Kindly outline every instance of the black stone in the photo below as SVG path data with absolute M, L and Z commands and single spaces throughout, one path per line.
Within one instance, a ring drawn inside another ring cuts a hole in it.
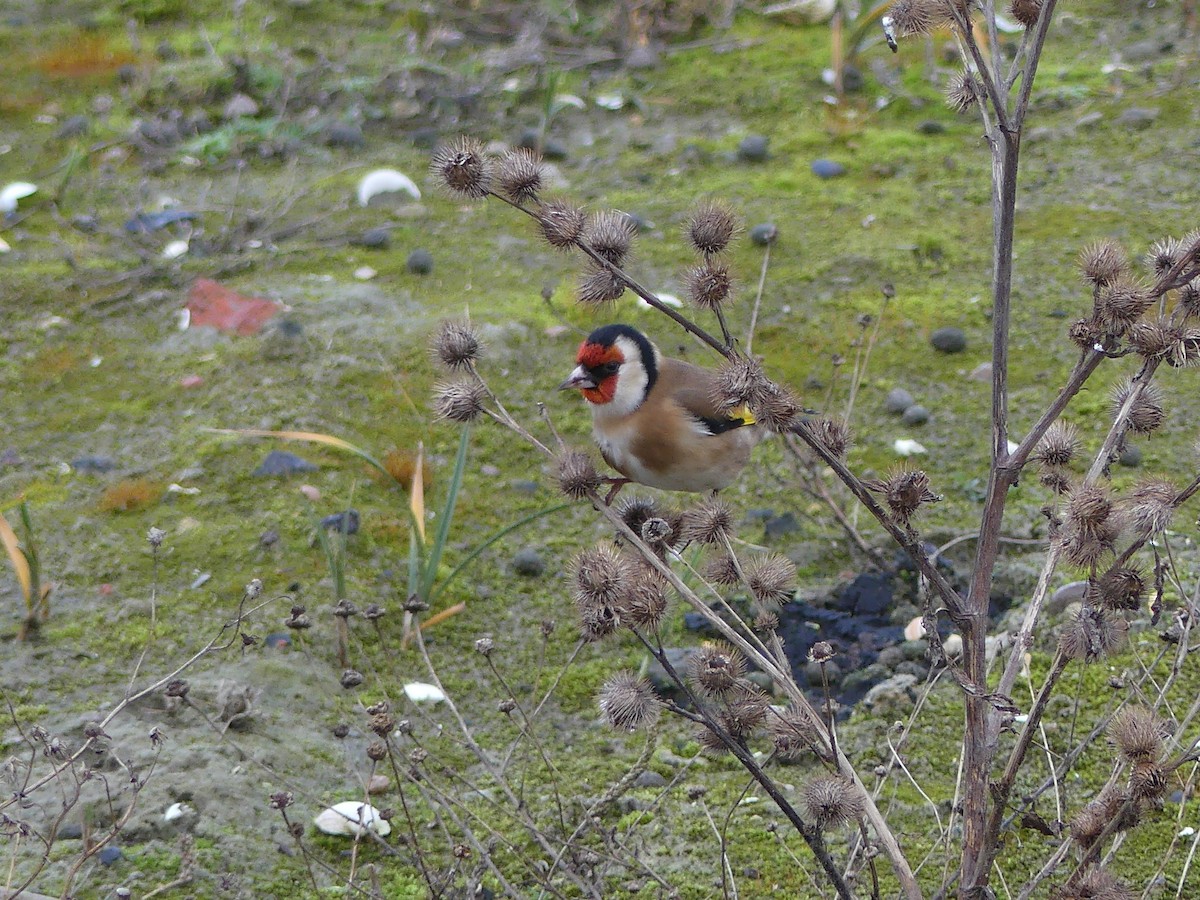
M 777 226 L 773 223 L 762 223 L 752 227 L 749 234 L 751 240 L 755 245 L 766 246 L 774 243 L 778 237 L 778 231 Z
M 767 520 L 764 525 L 764 530 L 767 537 L 772 538 L 782 537 L 800 530 L 796 516 L 790 511 Z
M 930 342 L 933 347 L 943 353 L 959 353 L 966 349 L 967 343 L 966 335 L 961 328 L 951 327 L 938 328 L 930 337 Z
M 919 133 L 927 135 L 937 135 L 946 132 L 946 127 L 942 122 L 935 120 L 924 120 L 918 124 L 917 129 Z
M 61 140 L 69 139 L 85 135 L 89 133 L 91 128 L 91 123 L 89 118 L 85 115 L 73 115 L 64 120 L 57 132 L 56 137 Z
M 116 463 L 111 457 L 100 455 L 84 455 L 72 460 L 71 465 L 77 472 L 106 473 L 116 468 Z
M 891 575 L 883 573 L 864 573 L 859 575 L 848 584 L 839 588 L 834 594 L 839 609 L 852 613 L 856 616 L 881 616 L 891 607 L 893 599 L 893 589 Z
M 887 412 L 899 415 L 905 412 L 910 406 L 914 405 L 915 401 L 911 393 L 904 389 L 899 387 L 891 389 L 884 400 L 884 407 Z
M 99 861 L 105 866 L 110 866 L 122 859 L 123 854 L 120 848 L 109 846 L 102 847 L 98 854 Z
M 512 561 L 513 569 L 517 574 L 528 577 L 536 577 L 541 575 L 545 572 L 546 564 L 542 554 L 534 548 L 524 548 L 516 553 Z
M 288 451 L 274 450 L 268 454 L 252 474 L 258 476 L 266 476 L 277 477 L 300 473 L 317 471 L 319 467 L 312 463 Z
M 352 238 L 351 243 L 357 246 L 372 249 L 386 249 L 391 243 L 390 229 L 386 227 L 377 227 L 366 231 L 356 237 Z
M 353 149 L 363 147 L 365 143 L 365 138 L 361 127 L 352 123 L 335 123 L 328 128 L 325 138 L 328 146 Z
M 906 409 L 901 416 L 901 422 L 906 425 L 912 426 L 925 424 L 930 419 L 930 413 L 928 409 L 918 404 L 914 404 Z
M 738 158 L 747 162 L 763 162 L 769 157 L 768 146 L 768 138 L 762 135 L 752 134 L 742 139 L 738 146 L 737 151 Z
M 810 167 L 813 174 L 822 179 L 829 179 L 839 177 L 846 174 L 846 168 L 841 163 L 826 159 L 818 159 L 813 162 Z
M 406 267 L 409 272 L 414 274 L 423 275 L 429 274 L 433 270 L 434 262 L 432 254 L 427 250 L 419 248 L 412 251 L 408 256 L 406 262 Z
M 348 534 L 356 534 L 360 527 L 360 515 L 356 510 L 350 509 L 345 511 L 328 515 L 320 519 L 320 526 L 325 529 Z

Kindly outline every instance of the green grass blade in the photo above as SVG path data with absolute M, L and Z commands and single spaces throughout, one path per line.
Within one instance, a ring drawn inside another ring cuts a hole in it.
M 470 435 L 469 428 L 463 427 L 453 473 L 449 483 L 446 501 L 442 510 L 433 542 L 430 544 L 424 566 L 424 575 L 421 581 L 420 597 L 428 599 L 436 578 L 438 565 L 447 540 L 464 474 Z

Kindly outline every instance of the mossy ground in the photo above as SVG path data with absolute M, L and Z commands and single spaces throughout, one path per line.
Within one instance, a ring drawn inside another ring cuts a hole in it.
M 53 610 L 37 645 L 6 644 L 4 690 L 20 719 L 68 732 L 113 704 L 147 644 L 140 684 L 200 648 L 230 615 L 251 576 L 300 598 L 319 622 L 290 657 L 254 651 L 197 670 L 195 696 L 210 703 L 223 677 L 264 687 L 257 714 L 214 761 L 190 756 L 216 736 L 186 711 L 144 708 L 121 739 L 129 749 L 159 717 L 177 734 L 115 868 L 89 867 L 80 896 L 100 896 L 138 871 L 146 888 L 175 877 L 179 855 L 154 803 L 181 799 L 198 765 L 219 785 L 208 808 L 225 861 L 263 860 L 239 873 L 239 890 L 259 898 L 307 891 L 302 861 L 272 851 L 289 840 L 265 800 L 272 790 L 301 785 L 306 820 L 320 803 L 353 796 L 365 741 L 339 747 L 329 729 L 363 714 L 336 683 L 329 570 L 311 535 L 320 516 L 354 506 L 364 522 L 344 561 L 348 597 L 390 607 L 387 654 L 361 622 L 353 625 L 368 703 L 424 672 L 413 650 L 396 650 L 408 542 L 407 495 L 341 452 L 294 444 L 320 471 L 275 482 L 250 474 L 274 441 L 237 439 L 211 429 L 252 428 L 333 433 L 376 454 L 423 445 L 433 471 L 430 504 L 440 504 L 459 435 L 430 421 L 425 398 L 438 375 L 423 348 L 436 320 L 468 310 L 490 343 L 482 370 L 516 416 L 536 427 L 539 401 L 571 442 L 587 443 L 586 411 L 553 391 L 578 338 L 545 330 L 622 318 L 648 330 L 665 348 L 708 359 L 629 298 L 602 312 L 573 306 L 574 261 L 554 255 L 510 209 L 443 198 L 425 180 L 427 129 L 507 140 L 538 121 L 546 73 L 516 68 L 511 91 L 472 44 L 453 50 L 425 42 L 438 17 L 372 3 L 287 9 L 251 0 L 235 19 L 226 4 L 93 2 L 15 11 L 0 34 L 2 180 L 32 180 L 41 190 L 0 233 L 14 248 L 2 257 L 1 450 L 14 449 L 21 462 L 0 468 L 0 506 L 24 496 L 33 511 Z M 745 13 L 712 46 L 669 53 L 660 68 L 634 74 L 565 67 L 557 87 L 586 97 L 621 91 L 634 104 L 619 112 L 565 110 L 549 128 L 572 152 L 560 166 L 572 197 L 633 212 L 653 224 L 638 240 L 635 272 L 652 287 L 678 295 L 687 258 L 677 226 L 698 198 L 724 198 L 748 221 L 777 224 L 755 350 L 814 407 L 841 409 L 847 393 L 861 313 L 885 317 L 854 415 L 853 466 L 876 475 L 895 466 L 894 437 L 918 437 L 941 502 L 922 521 L 935 537 L 970 531 L 987 468 L 988 386 L 966 375 L 990 357 L 988 161 L 977 121 L 945 110 L 917 40 L 893 57 L 878 43 L 863 51 L 868 89 L 835 108 L 823 103 L 828 30 L 788 28 Z M 1030 425 L 1076 357 L 1064 331 L 1090 302 L 1071 265 L 1083 244 L 1111 236 L 1138 253 L 1156 238 L 1197 227 L 1199 147 L 1194 44 L 1106 71 L 1121 46 L 1175 34 L 1176 8 L 1126 10 L 1095 2 L 1063 9 L 1043 67 L 1023 161 L 1011 370 L 1013 431 Z M 522 695 L 544 686 L 575 646 L 565 561 L 602 533 L 589 510 L 574 507 L 539 520 L 494 546 L 442 593 L 434 610 L 466 601 L 467 610 L 429 632 L 444 684 L 484 733 L 508 740 L 515 727 L 494 709 L 505 693 L 469 648 L 481 633 L 496 637 L 498 665 Z M 555 739 L 557 775 L 528 763 L 531 795 L 595 796 L 637 756 L 638 739 L 611 736 L 594 721 L 593 693 L 611 671 L 644 663 L 636 646 L 587 646 L 559 684 L 543 740 Z M 729 761 L 707 760 L 684 778 L 709 790 L 701 802 L 672 794 L 645 820 L 612 812 L 609 821 L 688 898 L 720 894 L 715 831 L 745 787 L 747 776 Z M 505 431 L 477 427 L 445 563 L 450 568 L 499 527 L 559 502 L 542 458 Z M 774 543 L 800 557 L 811 590 L 859 566 L 832 522 L 787 487 L 787 460 L 769 444 L 728 496 L 737 507 L 796 511 L 802 531 Z M 728 816 L 730 864 L 744 895 L 818 896 L 780 842 L 809 859 L 764 797 Z M 202 275 L 287 302 L 303 336 L 230 338 L 175 329 L 189 282 Z M 954 797 L 961 701 L 946 684 L 932 692 L 902 754 L 913 777 L 948 822 Z M 126 139 L 136 120 L 204 108 L 214 119 L 235 90 L 276 98 L 293 85 L 291 104 L 164 150 Z M 1169 424 L 1141 445 L 1146 469 L 1184 477 L 1198 409 L 1190 373 L 1168 373 Z M 1196 804 L 1171 804 L 1123 845 L 1114 866 L 1140 887 Z M 163 235 L 127 235 L 122 223 L 166 195 L 201 216 L 188 256 L 162 261 Z M 881 789 L 885 809 L 914 861 L 934 850 L 929 806 L 908 780 L 893 778 Z M 1113 700 L 1109 682 L 1158 652 L 1149 629 L 1135 637 L 1136 654 L 1066 677 L 1084 724 Z M 382 165 L 413 174 L 427 193 L 420 205 L 360 210 L 351 200 L 359 176 Z M 1067 411 L 1092 446 L 1104 435 L 1107 386 L 1134 364 L 1114 361 Z M 863 773 L 888 760 L 889 723 L 856 712 L 842 737 Z M 1006 531 L 1021 538 L 1042 535 L 1044 493 L 1028 478 L 1011 493 Z M 730 255 L 742 284 L 732 323 L 744 332 L 763 251 L 743 239 Z M 1066 815 L 1107 778 L 1110 758 L 1099 745 L 1061 792 Z M 1000 866 L 1010 886 L 1047 853 L 1044 838 L 1014 831 Z M 881 410 L 890 387 L 904 386 L 935 413 L 922 429 L 902 429 Z M 412 867 L 379 856 L 388 897 L 423 895 Z M 367 142 L 357 150 L 325 146 L 324 127 L 337 119 L 361 119 Z M 221 855 L 201 847 L 202 877 L 171 896 L 217 895 Z M 947 324 L 965 329 L 969 349 L 951 357 L 929 351 L 929 332 Z M 104 497 L 122 479 L 151 486 L 155 499 L 117 511 Z M 508 560 L 520 546 L 536 546 L 550 566 L 538 579 L 513 575 Z M 395 108 L 409 75 L 436 95 L 410 119 Z M 770 137 L 768 162 L 738 162 L 736 143 L 752 131 Z M 1116 120 L 1135 105 L 1160 109 L 1152 128 L 1132 132 Z M 386 223 L 392 249 L 364 250 L 346 238 Z M 92 475 L 68 465 L 84 453 L 112 456 L 116 470 Z M 433 251 L 433 273 L 409 274 L 404 259 L 417 246 Z M 14 631 L 22 602 L 6 570 L 0 593 Z M 66 116 L 91 115 L 89 136 L 55 138 Z M 653 880 L 614 879 L 613 894 L 654 896 Z M 821 156 L 846 165 L 847 176 L 823 182 L 809 168 Z M 145 533 L 153 525 L 168 532 L 155 577 Z M 1052 744 L 1076 721 L 1072 704 L 1046 722 Z M 686 733 L 669 725 L 662 743 L 683 756 L 696 751 Z M 251 625 L 257 635 L 282 629 L 285 602 Z M 467 768 L 469 755 L 447 740 L 438 759 Z M 921 877 L 939 883 L 941 854 L 934 852 Z M 800 785 L 804 770 L 780 769 L 780 781 Z M 97 229 L 71 228 L 74 216 L 95 216 Z M 897 297 L 881 308 L 882 283 L 894 283 Z M 351 274 L 366 264 L 378 274 L 363 284 Z M 296 490 L 303 481 L 320 490 L 315 503 Z M 151 51 L 163 42 L 177 55 L 162 61 Z M 332 840 L 317 848 L 342 867 Z M 445 717 L 412 710 L 424 727 Z M 538 624 L 559 623 L 543 645 Z M 675 619 L 668 640 L 689 640 Z M 59 841 L 57 861 L 76 851 Z

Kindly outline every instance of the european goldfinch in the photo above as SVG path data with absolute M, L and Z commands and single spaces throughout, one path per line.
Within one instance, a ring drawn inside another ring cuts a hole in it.
M 747 462 L 764 432 L 747 409 L 722 412 L 717 403 L 715 373 L 686 362 L 664 357 L 644 335 L 630 326 L 614 323 L 595 329 L 579 347 L 576 366 L 559 390 L 578 389 L 592 409 L 594 437 L 606 462 L 624 477 L 612 480 L 609 503 L 623 484 L 633 482 L 668 490 L 698 492 L 718 491 L 730 484 Z

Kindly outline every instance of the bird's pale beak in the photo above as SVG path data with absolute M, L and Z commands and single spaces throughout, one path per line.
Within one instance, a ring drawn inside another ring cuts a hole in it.
M 588 389 L 593 389 L 597 387 L 595 380 L 583 365 L 580 365 L 575 368 L 567 379 L 559 385 L 559 390 L 577 389 L 581 390 Z

